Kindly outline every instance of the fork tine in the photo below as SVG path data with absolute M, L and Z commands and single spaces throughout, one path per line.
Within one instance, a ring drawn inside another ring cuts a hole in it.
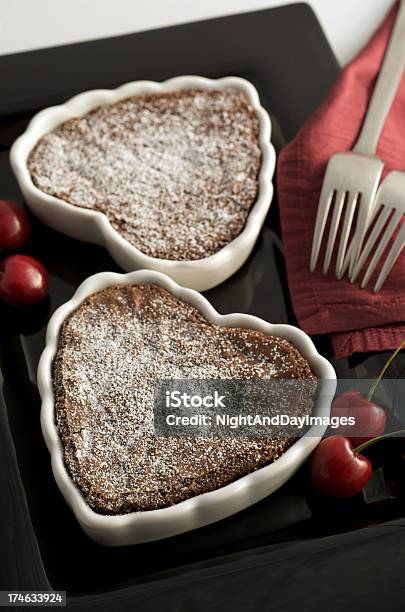
M 386 229 L 382 235 L 381 240 L 375 252 L 371 261 L 368 269 L 365 275 L 361 284 L 362 289 L 366 287 L 374 271 L 377 264 L 389 241 L 402 215 L 402 211 L 395 211 Z
M 341 272 L 342 277 L 345 275 L 348 270 L 353 256 L 353 252 L 355 247 L 355 241 L 354 236 L 351 241 L 349 246 L 347 248 Z
M 344 261 L 346 253 L 346 249 L 349 237 L 356 205 L 359 197 L 358 192 L 353 194 L 349 194 L 347 203 L 346 208 L 344 220 L 340 241 L 337 259 L 336 268 L 336 274 L 338 279 L 342 278 L 343 272 Z
M 345 192 L 337 193 L 336 192 L 336 196 L 334 205 L 333 214 L 330 227 L 328 240 L 323 269 L 323 273 L 326 274 L 329 268 L 330 263 L 332 256 L 336 238 L 337 233 L 340 221 L 342 211 L 347 192 L 343 191 Z
M 378 196 L 378 190 L 375 196 L 374 202 L 371 198 L 370 204 L 371 208 L 369 211 L 364 207 L 360 208 L 353 239 L 354 244 L 349 263 L 349 270 L 348 274 L 350 279 L 353 275 L 358 261 L 361 255 L 368 229 L 372 224 L 381 208 L 381 203 Z
M 333 199 L 334 191 L 330 189 L 329 185 L 324 181 L 319 201 L 314 232 L 312 246 L 310 265 L 310 271 L 313 272 L 316 266 L 318 259 L 324 231 L 330 207 Z
M 348 246 L 344 260 L 343 266 L 341 272 L 342 277 L 345 275 L 349 267 L 352 256 L 354 245 L 353 239 L 349 246 Z
M 379 292 L 387 277 L 399 256 L 401 252 L 405 245 L 405 224 L 403 224 L 401 229 L 394 242 L 392 246 L 385 262 L 381 270 L 377 280 L 374 288 L 374 292 Z
M 367 232 L 367 228 L 370 224 L 369 213 L 366 207 L 359 206 L 359 212 L 356 224 L 354 238 L 355 247 L 352 252 L 351 260 L 349 266 L 349 278 L 353 274 L 356 263 L 361 253 L 365 237 Z
M 353 236 L 349 246 L 347 248 L 344 260 L 343 266 L 341 271 L 343 276 L 345 275 L 349 268 L 354 254 L 354 249 L 356 245 L 356 243 L 355 236 Z M 374 212 L 370 217 L 370 225 L 374 219 L 376 215 L 374 210 Z
M 392 211 L 392 209 L 383 206 L 375 224 L 372 231 L 369 236 L 365 245 L 362 251 L 359 259 L 354 268 L 353 273 L 350 277 L 351 283 L 355 282 L 365 262 L 369 256 L 372 249 L 378 237 L 386 223 Z

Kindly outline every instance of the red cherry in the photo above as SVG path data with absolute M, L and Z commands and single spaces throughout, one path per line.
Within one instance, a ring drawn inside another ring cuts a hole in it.
M 373 403 L 356 390 L 348 390 L 337 396 L 332 403 L 331 412 L 331 416 L 336 417 L 355 418 L 355 424 L 340 425 L 332 430 L 334 434 L 344 436 L 349 438 L 354 448 L 366 441 L 383 434 L 385 430 L 387 418 L 385 411 L 381 406 Z
M 30 223 L 28 217 L 21 207 L 16 202 L 9 200 L 0 200 L 0 250 L 10 250 L 18 248 L 26 242 L 30 234 L 31 230 Z
M 3 260 L 0 265 L 0 298 L 6 302 L 13 305 L 27 305 L 36 303 L 40 301 L 46 296 L 48 287 L 48 273 L 42 264 L 38 261 L 31 257 L 23 255 L 12 255 Z
M 341 498 L 349 498 L 360 492 L 370 479 L 372 471 L 371 464 L 367 457 L 361 455 L 354 452 L 349 440 L 342 436 L 331 436 L 321 441 L 312 455 L 310 465 L 310 473 L 311 479 L 317 491 L 322 494 L 330 497 Z

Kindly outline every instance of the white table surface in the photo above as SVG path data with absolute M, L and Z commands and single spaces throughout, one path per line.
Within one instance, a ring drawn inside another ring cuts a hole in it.
M 0 55 L 4 54 L 110 36 L 223 15 L 290 4 L 292 0 L 0 0 Z M 344 64 L 353 57 L 376 28 L 394 0 L 308 0 L 315 11 L 340 62 Z

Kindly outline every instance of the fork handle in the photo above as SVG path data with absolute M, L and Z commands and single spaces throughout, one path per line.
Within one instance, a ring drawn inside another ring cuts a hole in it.
M 405 0 L 401 0 L 395 23 L 379 74 L 361 131 L 360 135 L 354 149 L 355 152 L 371 155 L 375 154 L 381 133 L 393 102 L 405 68 Z

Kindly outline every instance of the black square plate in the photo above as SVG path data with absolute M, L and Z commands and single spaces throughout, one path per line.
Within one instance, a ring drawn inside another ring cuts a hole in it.
M 245 578 L 250 575 L 257 594 L 249 599 L 251 610 L 260 599 L 264 581 L 260 573 L 265 563 L 274 564 L 288 575 L 292 560 L 320 552 L 317 537 L 346 532 L 360 525 L 353 517 L 360 515 L 363 526 L 405 514 L 391 502 L 378 511 L 359 502 L 340 508 L 317 510 L 304 495 L 303 477 L 295 478 L 279 492 L 243 512 L 211 526 L 159 542 L 111 550 L 94 544 L 84 535 L 55 485 L 39 424 L 40 402 L 35 382 L 37 362 L 44 345 L 45 326 L 51 312 L 71 296 L 80 282 L 90 274 L 118 268 L 103 249 L 68 239 L 34 221 L 33 239 L 27 251 L 43 261 L 50 271 L 50 299 L 36 308 L 19 312 L 4 306 L 0 307 L 0 381 L 3 387 L 0 396 L 0 540 L 2 544 L 1 589 L 53 588 L 67 590 L 70 606 L 80 609 L 132 609 L 134 604 L 152 606 L 164 600 L 163 608 L 182 610 L 221 609 L 224 588 L 233 602 L 232 610 L 247 609 Z M 277 9 L 250 13 L 115 38 L 4 57 L 0 57 L 1 90 L 0 103 L 0 197 L 22 200 L 8 163 L 8 148 L 37 109 L 57 103 L 85 89 L 116 86 L 135 79 L 162 80 L 179 74 L 197 74 L 213 77 L 238 74 L 254 83 L 273 120 L 273 142 L 278 150 L 290 140 L 325 96 L 340 70 L 314 14 L 305 4 L 297 4 Z M 265 226 L 252 256 L 238 274 L 206 295 L 220 312 L 246 311 L 274 322 L 294 322 L 286 281 L 275 198 Z M 376 369 L 384 358 L 370 356 L 362 361 L 363 373 Z M 206 600 L 194 596 L 200 583 L 215 590 Z M 340 373 L 355 372 L 357 363 L 336 363 Z M 327 337 L 319 341 L 325 354 L 330 350 Z

